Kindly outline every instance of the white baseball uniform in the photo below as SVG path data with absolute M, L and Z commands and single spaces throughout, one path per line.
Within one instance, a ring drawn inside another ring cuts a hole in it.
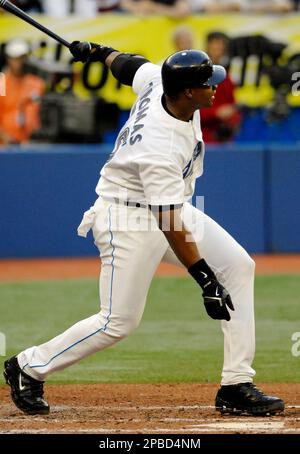
M 100 278 L 100 312 L 76 324 L 60 335 L 42 345 L 29 348 L 18 355 L 19 364 L 27 374 L 38 380 L 43 380 L 51 373 L 63 369 L 89 355 L 110 346 L 124 338 L 137 327 L 142 317 L 150 284 L 157 267 L 162 260 L 182 266 L 157 225 L 154 217 L 147 205 L 172 205 L 183 204 L 182 216 L 184 223 L 193 235 L 200 253 L 215 273 L 219 281 L 230 293 L 235 309 L 231 314 L 231 321 L 221 321 L 224 337 L 224 361 L 222 377 L 222 384 L 233 384 L 252 381 L 255 371 L 250 367 L 254 356 L 255 344 L 253 299 L 254 275 L 254 262 L 239 244 L 213 220 L 188 202 L 194 192 L 195 180 L 203 171 L 204 145 L 202 139 L 199 111 L 195 112 L 192 120 L 188 122 L 181 121 L 171 116 L 162 105 L 161 67 L 146 62 L 136 72 L 133 83 L 133 89 L 138 96 L 129 118 L 120 133 L 109 161 L 103 168 L 96 191 L 99 196 L 92 208 L 85 213 L 77 232 L 84 237 L 92 227 L 95 243 L 99 250 L 102 264 Z

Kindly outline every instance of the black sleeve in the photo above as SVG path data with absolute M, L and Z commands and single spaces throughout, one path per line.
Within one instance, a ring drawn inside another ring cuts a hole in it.
M 111 65 L 111 69 L 112 73 L 116 79 L 125 85 L 132 86 L 133 80 L 135 75 L 140 66 L 150 61 L 139 55 L 133 54 L 122 53 L 115 58 Z

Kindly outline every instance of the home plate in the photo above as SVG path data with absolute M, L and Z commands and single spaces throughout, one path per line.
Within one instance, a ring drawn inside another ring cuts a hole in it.
M 282 429 L 284 426 L 284 422 L 279 421 L 269 422 L 265 422 L 262 421 L 258 422 L 225 422 L 211 423 L 194 426 L 189 427 L 199 428 L 203 427 L 211 429 L 244 430 L 258 430 L 256 429 L 273 430 Z

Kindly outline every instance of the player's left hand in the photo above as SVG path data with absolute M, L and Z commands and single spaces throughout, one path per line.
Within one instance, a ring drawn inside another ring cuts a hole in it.
M 70 51 L 73 56 L 75 61 L 79 61 L 83 63 L 87 62 L 91 54 L 92 47 L 91 43 L 87 42 L 73 41 L 70 47 Z
M 188 271 L 201 287 L 203 291 L 202 295 L 204 300 L 204 305 L 209 316 L 214 319 L 225 320 L 229 321 L 231 318 L 227 305 L 231 310 L 235 310 L 230 296 L 226 289 L 220 284 L 216 276 L 204 259 L 201 259 L 189 268 Z
M 230 296 L 226 289 L 216 280 L 212 280 L 210 284 L 204 289 L 203 294 L 204 303 L 206 310 L 208 314 L 211 318 L 221 320 L 225 320 L 229 321 L 231 318 L 230 314 L 227 308 L 227 306 L 234 311 L 234 307 Z

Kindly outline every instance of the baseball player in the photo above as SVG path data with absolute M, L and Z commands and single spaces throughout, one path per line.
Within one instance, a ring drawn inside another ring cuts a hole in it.
M 185 267 L 201 288 L 206 311 L 211 318 L 220 320 L 224 336 L 224 361 L 221 385 L 216 397 L 216 410 L 229 413 L 242 412 L 254 415 L 272 414 L 283 411 L 284 403 L 280 398 L 267 396 L 252 383 L 255 372 L 251 366 L 255 347 L 253 299 L 254 275 L 254 262 L 240 245 L 216 222 L 188 202 L 194 191 L 195 179 L 203 173 L 204 146 L 201 132 L 199 108 L 212 106 L 217 86 L 225 79 L 226 71 L 222 66 L 213 65 L 207 54 L 196 50 L 187 50 L 175 53 L 168 57 L 161 68 L 138 55 L 122 53 L 108 46 L 77 42 L 72 42 L 71 51 L 77 61 L 100 61 L 108 66 L 118 81 L 131 87 L 138 96 L 128 120 L 120 132 L 111 156 L 102 170 L 96 190 L 98 197 L 93 207 L 86 212 L 78 229 L 79 235 L 86 236 L 91 228 L 101 257 L 100 294 L 101 309 L 99 313 L 79 322 L 60 335 L 42 345 L 29 348 L 5 362 L 4 376 L 11 389 L 12 398 L 17 407 L 27 414 L 47 414 L 51 408 L 43 398 L 43 382 L 50 374 L 63 369 L 98 351 L 111 346 L 131 333 L 140 324 L 150 284 L 157 267 L 162 260 Z

